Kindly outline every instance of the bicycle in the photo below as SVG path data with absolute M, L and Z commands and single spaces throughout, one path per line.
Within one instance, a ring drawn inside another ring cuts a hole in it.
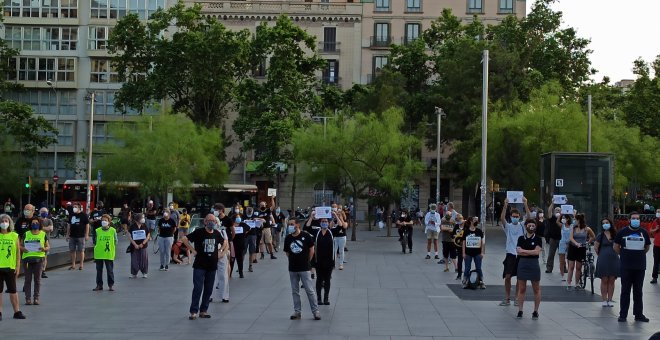
M 403 229 L 402 236 L 400 241 L 402 248 L 402 253 L 406 254 L 406 248 L 408 244 L 408 233 L 407 228 L 403 227 Z
M 57 238 L 61 236 L 65 236 L 66 234 L 66 230 L 68 223 L 64 220 L 53 218 L 53 230 L 49 233 L 49 238 Z
M 593 243 L 582 244 L 586 249 L 586 254 L 585 259 L 582 260 L 582 275 L 580 285 L 583 290 L 586 286 L 587 280 L 588 278 L 590 281 L 592 295 L 595 293 L 594 288 L 594 279 L 595 267 L 594 262 Z

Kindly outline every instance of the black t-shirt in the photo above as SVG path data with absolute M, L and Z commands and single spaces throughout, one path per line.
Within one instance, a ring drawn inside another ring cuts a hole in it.
M 271 213 L 273 213 L 269 210 L 264 210 L 266 211 L 256 211 L 256 217 L 264 219 L 266 221 L 262 224 L 262 228 L 271 228 Z
M 542 248 L 542 243 L 541 238 L 535 234 L 528 238 L 526 233 L 519 237 L 517 242 L 517 246 L 525 250 L 534 250 L 537 246 Z M 539 257 L 538 255 L 534 256 L 528 255 L 517 255 L 521 257 L 534 258 L 538 259 Z
M 290 272 L 302 272 L 311 270 L 310 261 L 310 251 L 314 246 L 314 240 L 313 236 L 306 232 L 302 231 L 296 237 L 291 234 L 286 236 L 283 249 L 288 255 L 289 264 L 288 268 Z
M 14 225 L 14 229 L 21 239 L 24 238 L 25 233 L 31 229 L 31 225 L 32 221 L 39 221 L 39 218 L 36 216 L 30 217 L 32 218 L 21 217 L 17 219 Z
M 124 220 L 128 220 L 130 213 L 131 213 L 130 208 L 121 208 L 119 215 L 120 219 L 126 221 Z
M 335 226 L 331 229 L 330 229 L 334 237 L 345 237 L 346 235 L 346 229 L 345 229 L 341 226 L 339 224 L 335 224 Z
M 233 224 L 232 220 L 229 216 L 225 215 L 223 218 L 219 219 L 220 221 L 221 226 L 224 227 L 225 230 L 228 238 L 228 242 L 231 242 L 232 240 L 232 236 L 230 231 Z
M 218 254 L 218 250 L 223 244 L 224 240 L 218 230 L 213 230 L 213 232 L 208 232 L 206 228 L 197 228 L 191 233 L 187 235 L 188 240 L 194 244 L 194 248 L 197 253 L 193 263 L 193 268 L 211 271 L 217 270 Z
M 83 213 L 78 213 L 70 216 L 69 220 L 70 226 L 70 238 L 81 238 L 85 236 L 86 227 L 89 223 L 88 217 Z
M 463 234 L 464 235 L 460 238 L 462 242 L 466 242 L 465 245 L 465 252 L 467 256 L 475 257 L 481 255 L 481 242 L 484 236 L 481 229 L 477 228 L 473 231 L 468 228 L 465 228 Z
M 92 228 L 93 232 L 96 228 L 101 227 L 101 216 L 105 213 L 103 210 L 97 209 L 99 210 L 93 210 L 91 214 L 90 215 L 90 224 Z
M 157 209 L 155 206 L 151 208 L 147 208 L 146 211 L 145 218 L 151 220 L 156 220 L 157 213 Z
M 150 230 L 144 225 L 141 227 L 138 226 L 138 224 L 134 223 L 129 227 L 129 232 L 132 238 L 136 244 L 142 244 L 146 241 L 143 239 L 139 240 L 135 240 L 135 238 L 133 238 L 137 236 L 137 233 L 133 233 L 136 231 L 140 231 L 141 230 L 145 232 L 145 237 L 148 238 L 150 234 Z M 147 245 L 146 242 L 145 245 Z
M 561 240 L 561 226 L 557 225 L 557 217 L 553 215 L 553 216 L 548 219 L 544 219 L 546 230 L 546 234 L 549 239 L 557 240 Z
M 314 268 L 324 269 L 328 269 L 333 268 L 335 264 L 334 259 L 333 253 L 334 249 L 334 240 L 332 232 L 330 230 L 324 234 L 320 230 L 316 235 L 314 241 L 315 248 L 314 263 Z
M 278 231 L 280 231 L 284 223 L 285 223 L 286 217 L 281 211 L 279 214 L 275 213 L 273 214 L 275 221 L 276 225 L 274 226 L 276 227 Z
M 242 250 L 245 245 L 245 236 L 249 234 L 250 228 L 245 222 L 240 223 L 234 227 L 234 235 L 232 240 L 234 244 L 234 246 Z
M 159 230 L 159 237 L 172 237 L 174 236 L 174 232 L 177 225 L 173 218 L 165 219 L 163 218 L 159 220 L 158 219 L 157 226 Z
M 643 228 L 633 229 L 629 227 L 625 227 L 617 233 L 613 242 L 621 246 L 620 257 L 620 263 L 621 269 L 638 270 L 646 270 L 646 256 L 645 247 L 650 245 L 650 238 L 648 232 Z
M 399 216 L 397 220 L 398 220 L 398 222 L 402 223 L 406 222 L 404 223 L 412 222 L 411 218 L 409 216 L 403 217 Z M 398 227 L 412 227 L 412 225 L 398 225 Z

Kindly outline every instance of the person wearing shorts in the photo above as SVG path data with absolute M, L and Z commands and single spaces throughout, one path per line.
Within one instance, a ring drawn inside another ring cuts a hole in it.
M 66 238 L 69 244 L 69 248 L 71 260 L 71 265 L 68 270 L 75 270 L 77 257 L 79 256 L 79 270 L 83 270 L 85 254 L 84 255 L 85 241 L 89 239 L 90 231 L 89 221 L 86 214 L 82 211 L 82 207 L 80 203 L 73 203 L 73 212 L 69 217 L 69 225 L 67 229 Z
M 14 312 L 13 319 L 25 319 L 25 317 L 19 308 L 18 296 L 16 286 L 17 273 L 20 272 L 20 264 L 19 237 L 17 233 L 13 232 L 11 216 L 3 213 L 0 217 L 0 252 L 3 256 L 0 256 L 0 321 L 2 318 L 2 292 L 5 291 L 5 284 L 7 289 Z
M 261 222 L 263 227 L 261 240 L 265 246 L 266 250 L 270 255 L 270 259 L 277 259 L 274 255 L 273 243 L 272 228 L 275 224 L 275 221 L 273 215 L 273 211 L 267 208 L 266 202 L 262 201 L 259 205 L 259 210 L 257 213 L 257 217 Z M 261 254 L 261 259 L 265 258 L 263 252 Z
M 451 262 L 457 271 L 457 264 L 456 260 L 457 256 L 456 248 L 454 244 L 453 236 L 454 224 L 458 225 L 463 223 L 462 216 L 454 221 L 452 219 L 450 214 L 446 214 L 442 219 L 441 226 L 441 230 L 442 252 L 444 261 L 441 262 L 445 265 L 444 272 L 449 272 L 449 262 Z
M 506 256 L 503 262 L 503 274 L 505 293 L 505 298 L 500 304 L 500 306 L 509 306 L 511 299 L 511 283 L 512 277 L 517 276 L 517 253 L 518 255 L 517 247 L 518 239 L 525 233 L 525 228 L 521 220 L 521 213 L 516 209 L 512 209 L 510 213 L 511 217 L 511 223 L 507 222 L 506 215 L 508 204 L 508 199 L 505 199 L 504 204 L 500 218 L 506 235 Z M 527 211 L 530 211 L 527 207 L 527 200 L 523 196 L 523 202 Z M 518 279 L 516 282 L 516 292 L 518 292 Z M 517 305 L 517 301 L 513 304 Z
M 436 211 L 437 207 L 434 203 L 430 205 L 430 210 L 425 216 L 424 222 L 425 224 L 425 232 L 427 236 L 427 252 L 426 259 L 431 259 L 431 246 L 433 243 L 435 254 L 435 259 L 439 259 L 438 250 L 438 240 L 440 229 L 441 218 L 439 213 Z
M 258 237 L 259 229 L 254 221 L 255 217 L 253 214 L 253 208 L 248 206 L 245 210 L 245 223 L 249 225 L 253 222 L 255 227 L 250 227 L 247 236 L 247 246 L 249 254 L 249 264 L 248 271 L 253 272 L 252 264 L 257 262 L 256 255 L 258 252 Z

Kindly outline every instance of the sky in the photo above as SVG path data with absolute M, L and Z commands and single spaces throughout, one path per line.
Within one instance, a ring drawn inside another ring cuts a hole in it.
M 578 36 L 592 39 L 589 48 L 594 51 L 591 56 L 592 67 L 596 69 L 597 73 L 591 77 L 595 81 L 600 81 L 605 76 L 609 76 L 612 83 L 624 79 L 635 79 L 632 69 L 634 60 L 641 57 L 648 62 L 654 60 L 656 56 L 660 54 L 660 0 L 560 0 L 553 5 L 553 9 L 563 12 L 563 27 L 572 27 L 577 30 Z M 527 14 L 531 9 L 534 0 L 527 0 Z

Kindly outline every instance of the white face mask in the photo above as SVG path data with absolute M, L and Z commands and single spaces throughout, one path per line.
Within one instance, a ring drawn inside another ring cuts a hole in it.
M 109 226 L 109 222 L 104 220 L 103 221 L 102 219 L 101 224 L 104 229 L 107 229 Z
M 73 208 L 73 212 L 77 214 L 78 212 L 79 214 L 79 208 L 75 207 Z
M 140 219 L 139 223 L 142 224 L 143 224 L 147 221 L 143 218 L 141 219 Z
M 655 214 L 656 218 L 660 218 L 660 212 L 658 212 Z
M 555 217 L 558 218 L 561 216 L 561 213 L 555 213 Z
M 9 225 L 10 224 L 6 222 L 2 222 L 1 224 L 0 222 L 0 229 L 4 230 L 8 229 Z
M 566 219 L 561 219 L 561 223 L 564 224 L 566 224 L 567 220 L 566 222 Z

